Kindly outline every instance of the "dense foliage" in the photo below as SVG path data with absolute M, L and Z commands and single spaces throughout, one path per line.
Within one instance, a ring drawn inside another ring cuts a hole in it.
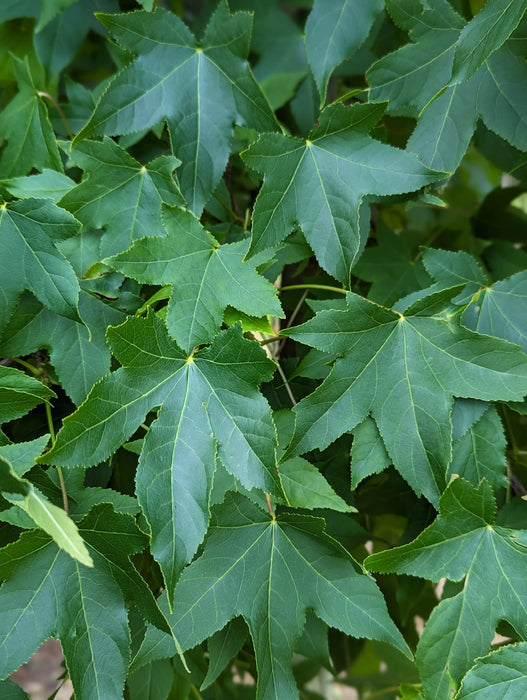
M 28 697 L 8 678 L 50 636 L 60 640 L 77 700 L 276 699 L 329 697 L 334 682 L 355 688 L 361 697 L 478 700 L 527 697 L 527 408 L 527 29 L 526 0 L 227 0 L 200 2 L 169 0 L 4 0 L 0 5 L 0 357 L 0 679 L 1 698 Z

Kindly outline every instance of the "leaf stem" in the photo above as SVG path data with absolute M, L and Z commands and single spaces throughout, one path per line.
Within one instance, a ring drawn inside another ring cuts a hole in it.
M 326 285 L 312 284 L 299 284 L 297 285 L 289 285 L 281 287 L 276 291 L 280 292 L 288 290 L 301 289 L 317 289 L 329 291 L 342 294 L 347 294 L 349 290 L 344 289 Z
M 61 489 L 64 510 L 69 517 L 69 504 L 63 472 L 61 466 L 56 466 L 58 476 Z M 54 446 L 56 438 L 51 411 L 50 403 L 45 403 L 45 409 L 49 433 L 50 433 L 52 447 Z
M 266 500 L 267 508 L 269 512 L 273 519 L 275 519 L 276 518 L 271 499 L 270 495 L 268 492 L 264 492 Z
M 275 336 L 259 341 L 260 346 L 264 346 L 268 344 L 280 341 L 282 338 L 279 336 Z
M 231 206 L 229 206 L 216 192 L 212 194 L 214 197 L 227 212 L 237 221 L 244 226 L 244 221 L 234 210 Z
M 36 376 L 39 376 L 43 374 L 43 370 L 40 368 L 35 367 L 35 366 L 28 362 L 19 358 L 13 358 L 7 358 L 11 361 L 19 364 Z
M 37 93 L 39 97 L 48 99 L 54 105 L 66 128 L 68 135 L 73 141 L 74 135 L 62 109 L 59 104 L 52 95 L 44 91 L 38 91 Z
M 197 700 L 203 700 L 203 697 L 200 693 L 195 685 L 191 683 L 190 688 L 192 693 Z
M 293 394 L 285 374 L 278 361 L 276 359 L 278 371 L 284 383 L 285 388 L 293 406 L 296 406 L 298 402 L 296 400 Z
M 306 289 L 301 296 L 290 317 L 287 323 L 286 328 L 290 328 L 293 324 L 308 294 L 308 290 Z M 281 339 L 276 352 L 278 358 L 287 340 L 287 337 Z

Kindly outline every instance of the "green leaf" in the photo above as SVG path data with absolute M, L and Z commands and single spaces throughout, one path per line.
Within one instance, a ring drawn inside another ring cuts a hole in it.
M 437 0 L 432 10 L 419 0 L 411 0 L 412 14 L 401 0 L 389 0 L 388 8 L 396 22 L 401 20 L 399 13 L 404 14 L 403 27 L 409 32 L 413 42 L 380 59 L 369 69 L 370 99 L 375 102 L 389 100 L 388 110 L 392 113 L 419 117 L 417 125 L 407 145 L 408 150 L 417 154 L 422 162 L 433 168 L 455 171 L 466 150 L 480 115 L 488 127 L 520 149 L 527 148 L 527 135 L 525 116 L 527 104 L 521 85 L 525 84 L 527 69 L 522 58 L 514 54 L 508 46 L 504 46 L 490 56 L 476 73 L 464 85 L 452 85 L 442 92 L 450 80 L 456 47 L 463 25 L 462 20 L 445 0 Z
M 242 615 L 248 625 L 255 649 L 258 672 L 257 698 L 293 698 L 297 692 L 290 666 L 294 640 L 299 637 L 304 626 L 306 611 L 310 609 L 327 624 L 358 638 L 382 639 L 409 656 L 408 647 L 389 617 L 383 599 L 373 580 L 363 574 L 356 562 L 323 529 L 323 520 L 314 517 L 285 514 L 276 521 L 241 495 L 233 494 L 215 512 L 215 517 L 206 539 L 202 556 L 184 571 L 174 593 L 174 612 L 169 618 L 172 629 L 184 649 L 190 648 L 225 625 L 230 619 Z M 164 653 L 159 645 L 156 653 Z
M 198 220 L 191 212 L 175 207 L 163 207 L 163 222 L 167 231 L 167 236 L 145 238 L 138 241 L 127 251 L 105 261 L 118 271 L 141 282 L 152 284 L 172 284 L 172 290 L 166 319 L 169 332 L 183 349 L 191 351 L 195 346 L 212 340 L 221 327 L 223 313 L 228 304 L 252 316 L 272 315 L 284 317 L 274 287 L 256 272 L 254 264 L 243 262 L 248 246 L 248 240 L 220 246 L 211 234 L 202 227 Z
M 368 246 L 353 269 L 353 275 L 372 283 L 368 294 L 368 298 L 387 307 L 408 293 L 426 286 L 430 281 L 421 259 L 417 257 L 417 252 L 411 244 L 411 238 L 403 231 L 398 235 L 381 223 L 376 232 L 377 246 Z
M 219 630 L 212 635 L 208 641 L 209 665 L 206 676 L 201 686 L 202 690 L 212 685 L 227 665 L 239 651 L 246 641 L 248 636 L 248 631 L 247 626 L 242 617 L 236 617 L 228 623 L 223 629 Z
M 306 344 L 342 355 L 323 384 L 296 406 L 297 424 L 287 455 L 291 456 L 316 448 L 323 449 L 345 431 L 351 430 L 371 412 L 393 463 L 419 496 L 423 494 L 434 504 L 445 487 L 445 472 L 450 459 L 450 412 L 454 396 L 476 398 L 483 400 L 506 400 L 506 395 L 523 396 L 527 391 L 527 359 L 517 346 L 470 332 L 460 325 L 457 317 L 449 314 L 448 299 L 461 290 L 457 287 L 431 296 L 409 308 L 404 316 L 376 305 L 354 294 L 348 294 L 348 311 L 321 311 L 313 320 L 283 333 Z
M 0 21 L 3 22 L 20 17 L 32 17 L 36 18 L 39 16 L 41 8 L 34 0 L 5 0 L 0 9 Z
M 242 3 L 244 7 L 254 12 L 254 22 L 251 40 L 251 51 L 258 55 L 258 59 L 254 66 L 254 75 L 273 109 L 277 109 L 289 101 L 298 89 L 299 83 L 309 72 L 304 36 L 300 26 L 275 0 L 271 0 L 264 5 L 257 0 Z M 312 80 L 308 77 L 304 83 Z
M 476 489 L 462 478 L 451 483 L 441 498 L 439 517 L 411 543 L 367 557 L 365 566 L 372 571 L 385 572 L 395 571 L 438 581 L 443 576 L 454 581 L 460 581 L 466 576 L 464 585 L 458 594 L 441 602 L 433 611 L 418 644 L 416 659 L 423 683 L 426 697 L 437 699 L 451 697 L 450 688 L 451 679 L 456 687 L 477 658 L 488 652 L 499 620 L 504 618 L 513 626 L 520 636 L 524 636 L 527 611 L 527 588 L 523 574 L 526 563 L 527 549 L 517 541 L 517 532 L 494 525 L 495 502 L 490 485 L 485 481 Z
M 448 470 L 448 476 L 456 474 L 468 480 L 476 487 L 484 477 L 496 489 L 507 486 L 508 481 L 504 473 L 506 466 L 506 457 L 505 453 L 506 443 L 502 424 L 495 408 L 484 403 L 465 399 L 459 399 L 455 402 L 452 414 L 453 431 L 452 460 Z
M 66 192 L 75 186 L 75 181 L 70 178 L 63 173 L 45 168 L 41 174 L 14 178 L 10 178 L 0 181 L 0 185 L 4 187 L 10 194 L 20 199 L 32 198 L 43 199 L 50 199 L 55 203 L 63 197 Z
M 308 140 L 279 135 L 264 135 L 241 156 L 247 165 L 264 174 L 264 183 L 255 204 L 250 255 L 278 245 L 297 224 L 302 229 L 321 266 L 335 278 L 348 285 L 350 270 L 364 247 L 364 231 L 361 236 L 359 209 L 366 195 L 378 196 L 409 192 L 446 177 L 446 173 L 432 172 L 424 167 L 410 154 L 372 139 L 368 133 L 382 115 L 384 108 L 377 105 L 356 105 L 350 109 L 338 104 L 329 107 L 321 114 L 319 126 L 310 133 Z
M 139 513 L 140 509 L 136 498 L 107 487 L 105 488 L 84 485 L 86 469 L 81 468 L 69 468 L 64 475 L 64 480 L 70 503 L 70 516 L 75 520 L 79 520 L 85 517 L 94 506 L 103 503 L 112 505 L 114 511 L 135 516 Z M 49 476 L 60 489 L 60 483 L 55 471 Z
M 483 658 L 478 660 L 474 666 L 463 679 L 461 688 L 455 700 L 493 700 L 498 697 L 505 697 L 509 700 L 523 700 L 527 691 L 527 673 L 526 669 L 527 653 L 527 643 L 521 643 L 514 645 L 509 645 L 495 651 Z
M 119 12 L 119 6 L 117 0 L 75 0 L 64 10 L 55 15 L 43 28 L 36 32 L 33 39 L 36 52 L 40 61 L 50 76 L 57 76 L 72 60 L 81 47 L 89 32 L 105 33 L 93 13 L 100 12 Z
M 70 212 L 87 227 L 104 230 L 101 241 L 101 257 L 109 256 L 128 248 L 133 241 L 144 236 L 157 235 L 162 232 L 161 215 L 161 201 L 171 204 L 184 204 L 183 198 L 171 174 L 181 162 L 172 156 L 160 156 L 143 166 L 107 136 L 103 142 L 87 141 L 80 143 L 68 153 L 74 163 L 84 170 L 83 181 L 64 195 L 58 204 Z
M 35 466 L 35 460 L 43 451 L 49 440 L 49 435 L 46 434 L 31 441 L 19 443 L 13 443 L 0 446 L 0 456 L 10 463 L 16 475 L 20 477 Z
M 396 23 L 411 35 L 412 42 L 381 58 L 371 66 L 367 73 L 367 79 L 370 86 L 370 101 L 375 102 L 389 101 L 389 110 L 396 114 L 409 114 L 417 116 L 418 112 L 449 82 L 456 42 L 463 27 L 463 19 L 456 13 L 447 0 L 437 0 L 431 5 L 423 0 L 386 0 L 386 7 Z
M 307 20 L 305 29 L 307 54 L 320 95 L 322 106 L 325 101 L 328 80 L 335 67 L 354 54 L 360 47 L 366 39 L 375 20 L 383 8 L 383 0 L 375 0 L 365 3 L 355 0 L 315 0 L 312 10 Z
M 374 474 L 381 472 L 391 464 L 391 460 L 388 454 L 376 423 L 371 416 L 367 416 L 364 421 L 358 424 L 353 430 L 353 440 L 351 452 L 351 483 L 352 489 L 356 488 L 362 480 Z
M 7 146 L 3 149 L 0 159 L 0 170 L 3 178 L 25 175 L 33 168 L 42 171 L 46 168 L 62 171 L 63 167 L 45 104 L 31 74 L 28 59 L 21 60 L 12 55 L 13 68 L 19 89 L 18 93 L 0 113 L 0 136 L 7 141 Z
M 81 534 L 87 543 L 94 562 L 94 568 L 84 567 L 60 550 L 52 540 L 36 531 L 25 534 L 19 540 L 0 551 L 0 568 L 7 580 L 0 590 L 0 606 L 4 633 L 0 642 L 0 677 L 5 677 L 30 657 L 47 637 L 54 636 L 60 639 L 77 699 L 82 700 L 95 697 L 114 699 L 121 698 L 128 664 L 130 638 L 121 580 L 115 578 L 125 560 L 127 568 L 137 573 L 128 560 L 128 556 L 142 550 L 147 540 L 128 516 L 113 514 L 110 508 L 102 508 L 90 515 L 80 527 Z
M 80 535 L 74 523 L 68 516 L 65 511 L 49 502 L 36 490 L 30 482 L 17 476 L 8 461 L 0 456 L 0 489 L 6 499 L 26 512 L 37 526 L 50 535 L 59 547 L 65 551 L 74 559 L 87 566 L 93 566 L 93 562 Z
M 0 424 L 14 419 L 24 415 L 38 404 L 44 402 L 49 402 L 49 399 L 56 396 L 52 390 L 41 382 L 16 369 L 0 365 Z
M 526 9 L 524 0 L 488 0 L 483 8 L 463 29 L 456 44 L 453 63 L 451 83 L 459 83 L 469 80 L 484 63 L 506 40 L 518 25 Z
M 57 14 L 73 4 L 77 0 L 42 0 L 42 8 L 39 19 L 35 27 L 35 31 L 38 32 L 42 30 L 48 22 L 50 22 Z
M 271 377 L 273 365 L 258 344 L 243 339 L 238 326 L 219 334 L 211 346 L 189 357 L 171 342 L 161 321 L 152 315 L 146 319 L 130 318 L 123 324 L 107 332 L 113 354 L 124 366 L 96 384 L 85 403 L 65 420 L 54 447 L 38 461 L 67 466 L 96 464 L 107 457 L 133 434 L 149 410 L 161 405 L 157 420 L 152 425 L 145 439 L 136 480 L 138 498 L 152 531 L 152 552 L 161 565 L 170 594 L 183 566 L 192 558 L 206 531 L 209 514 L 209 497 L 215 465 L 216 450 L 226 468 L 248 488 L 258 487 L 279 496 L 281 489 L 275 466 L 275 432 L 268 405 L 256 389 L 260 382 Z
M 81 321 L 78 310 L 79 285 L 71 265 L 57 248 L 55 244 L 75 234 L 79 228 L 78 222 L 67 212 L 47 200 L 26 199 L 0 207 L 0 238 L 2 254 L 0 258 L 0 273 L 3 281 L 0 296 L 0 332 L 9 318 L 20 292 L 26 289 L 30 289 L 46 307 L 59 314 L 75 321 Z
M 0 343 L 0 352 L 10 356 L 22 356 L 43 348 L 50 349 L 50 358 L 64 389 L 76 404 L 80 404 L 85 399 L 94 383 L 109 372 L 111 354 L 105 342 L 105 330 L 110 325 L 116 325 L 123 321 L 123 314 L 105 304 L 96 297 L 85 292 L 81 291 L 79 298 L 79 311 L 86 325 L 80 324 L 58 315 L 42 306 L 35 298 L 28 294 L 22 295 L 19 305 L 4 333 L 4 341 Z
M 21 687 L 14 682 L 8 679 L 0 681 L 0 693 L 3 700 L 29 700 L 29 697 L 24 691 Z
M 524 325 L 527 311 L 527 273 L 520 272 L 505 280 L 500 281 L 490 286 L 485 285 L 479 295 L 467 309 L 462 318 L 463 324 L 479 333 L 500 337 L 520 345 L 527 351 L 527 329 Z
M 175 697 L 170 692 L 175 679 L 174 667 L 170 661 L 165 659 L 156 661 L 129 675 L 127 680 L 128 696 L 130 700 L 158 700 L 161 698 L 166 698 Z M 141 4 L 146 5 L 147 1 Z
M 181 189 L 190 209 L 199 215 L 222 175 L 229 155 L 234 123 L 243 124 L 262 130 L 274 130 L 277 126 L 272 112 L 252 75 L 246 58 L 249 47 L 251 20 L 249 13 L 230 13 L 226 2 L 221 2 L 206 28 L 201 44 L 177 16 L 159 8 L 152 13 L 138 12 L 119 15 L 99 15 L 99 18 L 122 46 L 138 56 L 135 60 L 113 79 L 97 106 L 90 120 L 76 140 L 100 134 L 126 134 L 153 126 L 166 118 L 174 151 L 183 163 L 179 173 Z
M 346 512 L 354 511 L 355 509 L 338 496 L 317 468 L 302 458 L 296 457 L 282 463 L 279 470 L 281 482 L 288 505 L 298 508 L 312 509 L 319 508 L 329 508 L 337 511 Z

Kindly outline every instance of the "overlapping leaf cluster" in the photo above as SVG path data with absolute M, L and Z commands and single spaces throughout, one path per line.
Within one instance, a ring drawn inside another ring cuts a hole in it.
M 527 180 L 526 6 L 524 0 L 375 0 L 166 2 L 115 0 L 24 0 L 0 6 L 0 197 L 0 546 L 0 695 L 17 698 L 25 695 L 8 677 L 51 635 L 60 641 L 77 699 L 136 700 L 196 697 L 278 699 L 322 697 L 309 682 L 333 677 L 363 693 L 429 700 L 524 696 L 527 595 L 524 572 L 527 553 L 525 398 L 527 394 Z

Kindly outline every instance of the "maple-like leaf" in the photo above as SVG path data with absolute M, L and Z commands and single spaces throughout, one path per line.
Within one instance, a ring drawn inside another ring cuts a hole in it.
M 75 321 L 80 321 L 78 306 L 79 285 L 73 269 L 68 261 L 57 248 L 55 244 L 75 234 L 81 226 L 71 215 L 48 200 L 26 199 L 0 206 L 0 275 L 2 279 L 2 288 L 0 294 L 0 332 L 7 323 L 19 295 L 25 288 L 31 290 L 44 305 L 53 311 Z
M 456 696 L 456 700 L 495 700 L 499 698 L 507 698 L 507 700 L 523 700 L 527 693 L 527 643 L 523 642 L 513 645 L 508 645 L 494 651 L 487 656 L 478 660 L 474 666 L 463 679 L 459 692 Z
M 105 304 L 94 296 L 82 291 L 79 297 L 79 311 L 85 325 L 80 324 L 57 314 L 45 307 L 28 293 L 22 295 L 18 306 L 11 320 L 6 327 L 0 345 L 0 353 L 9 356 L 23 356 L 42 348 L 50 349 L 50 358 L 64 389 L 76 404 L 80 404 L 86 397 L 94 383 L 109 372 L 111 355 L 105 341 L 105 332 L 108 325 L 116 325 L 124 320 L 123 314 Z
M 12 56 L 13 68 L 19 89 L 18 93 L 0 113 L 0 139 L 7 139 L 7 145 L 2 152 L 0 159 L 0 171 L 3 178 L 21 175 L 25 175 L 33 168 L 43 171 L 44 167 L 63 171 L 62 163 L 46 107 L 30 71 L 28 59 L 22 60 Z
M 265 134 L 241 156 L 247 165 L 264 174 L 264 183 L 254 206 L 250 255 L 278 245 L 296 225 L 302 229 L 321 266 L 337 279 L 348 286 L 350 270 L 365 245 L 365 234 L 360 225 L 361 203 L 366 199 L 414 191 L 448 175 L 429 170 L 418 162 L 414 155 L 374 140 L 368 133 L 382 115 L 384 107 L 377 105 L 356 105 L 349 109 L 337 103 L 321 113 L 319 126 L 312 130 L 307 140 L 276 134 Z
M 440 500 L 440 513 L 435 522 L 423 531 L 412 543 L 370 556 L 364 561 L 367 569 L 378 572 L 396 572 L 430 579 L 437 582 L 441 577 L 460 582 L 466 576 L 464 586 L 458 594 L 441 602 L 433 611 L 418 644 L 416 658 L 426 696 L 431 700 L 451 698 L 451 681 L 457 686 L 476 658 L 488 653 L 499 619 L 507 620 L 522 638 L 526 637 L 527 603 L 527 586 L 524 574 L 527 558 L 527 547 L 519 532 L 496 526 L 494 520 L 496 505 L 491 486 L 484 480 L 477 489 L 463 479 L 457 479 L 450 484 Z
M 490 284 L 489 277 L 474 257 L 463 251 L 456 252 L 437 249 L 423 248 L 421 252 L 425 268 L 435 282 L 430 286 L 407 296 L 394 305 L 395 309 L 402 311 L 415 301 L 433 292 L 459 284 L 465 284 L 464 291 L 452 301 L 460 305 L 468 305 L 462 316 L 462 324 L 479 333 L 500 337 L 520 345 L 527 351 L 527 333 L 524 322 L 527 314 L 527 273 L 523 270 L 506 279 Z
M 242 615 L 248 625 L 255 649 L 258 672 L 257 700 L 299 697 L 290 665 L 294 646 L 303 629 L 307 610 L 311 610 L 326 623 L 353 636 L 384 640 L 409 656 L 408 647 L 388 615 L 384 601 L 374 581 L 363 574 L 360 567 L 341 546 L 324 532 L 322 519 L 294 514 L 284 514 L 275 519 L 239 494 L 229 494 L 224 504 L 217 508 L 205 542 L 202 556 L 184 571 L 175 589 L 173 614 L 168 617 L 173 633 L 185 651 L 226 625 L 230 619 Z M 165 654 L 171 655 L 171 642 L 168 636 L 161 637 L 154 631 L 144 639 L 148 658 L 160 658 Z
M 54 447 L 39 460 L 49 464 L 68 466 L 91 466 L 106 458 L 130 437 L 150 410 L 160 406 L 158 418 L 151 426 L 145 439 L 136 479 L 137 496 L 152 531 L 152 553 L 160 562 L 170 593 L 184 564 L 192 558 L 206 531 L 209 514 L 209 498 L 217 453 L 224 465 L 247 488 L 258 487 L 279 496 L 281 489 L 275 466 L 275 431 L 268 405 L 256 388 L 260 382 L 270 379 L 274 367 L 258 344 L 242 338 L 238 325 L 218 335 L 211 346 L 189 356 L 169 339 L 163 322 L 151 314 L 147 319 L 130 318 L 122 325 L 108 330 L 108 339 L 112 352 L 123 367 L 95 385 L 84 404 L 65 420 Z
M 126 603 L 136 602 L 140 604 L 149 599 L 154 607 L 155 602 L 145 583 L 129 561 L 128 556 L 142 550 L 147 544 L 147 537 L 138 530 L 131 517 L 113 512 L 109 505 L 96 507 L 79 526 L 80 532 L 88 547 L 94 562 L 93 569 L 81 565 L 60 549 L 48 536 L 36 531 L 23 534 L 19 540 L 0 551 L 0 567 L 3 577 L 8 579 L 0 589 L 0 613 L 2 621 L 2 637 L 0 641 L 0 678 L 4 678 L 26 661 L 46 638 L 53 635 L 60 639 L 76 695 L 81 700 L 97 697 L 118 700 L 122 697 L 129 656 L 130 635 L 127 620 Z M 158 618 L 165 620 L 159 610 Z
M 300 342 L 341 355 L 329 376 L 318 389 L 300 402 L 294 409 L 297 416 L 295 434 L 287 454 L 298 454 L 318 447 L 323 449 L 344 432 L 352 429 L 370 413 L 375 420 L 393 464 L 418 494 L 422 493 L 434 504 L 445 487 L 445 471 L 450 460 L 451 427 L 449 418 L 454 396 L 476 398 L 483 400 L 507 400 L 527 394 L 527 356 L 515 345 L 466 330 L 449 311 L 449 299 L 462 289 L 457 287 L 428 296 L 407 309 L 404 316 L 349 293 L 347 311 L 322 311 L 304 325 L 283 332 Z
M 87 141 L 80 143 L 67 154 L 84 172 L 82 182 L 66 193 L 59 203 L 87 227 L 104 230 L 101 242 L 101 257 L 109 256 L 127 249 L 134 240 L 146 236 L 158 235 L 162 232 L 161 217 L 161 203 L 184 204 L 183 198 L 172 176 L 180 161 L 172 156 L 160 156 L 143 166 L 126 151 L 106 136 L 103 142 Z
M 313 71 L 315 79 L 321 98 L 321 104 L 325 102 L 327 83 L 334 68 L 355 53 L 366 39 L 375 19 L 383 9 L 384 3 L 380 0 L 371 0 L 365 3 L 358 0 L 315 0 L 305 26 L 307 56 Z
M 435 169 L 455 170 L 467 148 L 479 117 L 483 119 L 485 125 L 513 145 L 523 150 L 527 149 L 527 99 L 522 88 L 527 78 L 527 69 L 521 56 L 516 55 L 507 44 L 493 53 L 492 42 L 486 43 L 483 34 L 480 46 L 484 54 L 489 52 L 488 58 L 467 82 L 452 84 L 438 97 L 428 104 L 450 81 L 454 59 L 457 49 L 460 38 L 469 27 L 446 0 L 436 0 L 433 6 L 426 5 L 420 0 L 388 0 L 387 7 L 396 23 L 409 32 L 413 42 L 382 58 L 369 69 L 367 75 L 370 86 L 370 99 L 375 102 L 389 100 L 388 110 L 393 113 L 419 117 L 417 125 L 407 145 L 407 149 L 418 154 L 419 159 Z
M 268 314 L 283 317 L 283 313 L 273 285 L 257 273 L 252 263 L 243 261 L 249 242 L 243 241 L 220 246 L 214 237 L 202 227 L 198 220 L 191 212 L 163 205 L 163 222 L 167 232 L 166 236 L 145 238 L 136 242 L 129 250 L 105 261 L 115 269 L 141 282 L 152 284 L 172 284 L 172 290 L 166 319 L 169 332 L 174 337 L 181 348 L 189 351 L 197 345 L 211 341 L 220 328 L 224 309 L 229 305 L 252 316 L 260 317 Z
M 77 140 L 99 134 L 126 134 L 153 126 L 166 118 L 174 152 L 182 161 L 179 176 L 182 191 L 190 209 L 199 215 L 222 175 L 229 155 L 234 123 L 244 124 L 263 131 L 274 131 L 277 125 L 272 112 L 252 74 L 247 60 L 252 20 L 248 12 L 229 13 L 227 2 L 221 2 L 211 18 L 199 43 L 190 30 L 175 14 L 159 8 L 152 13 L 141 11 L 118 15 L 98 15 L 100 19 L 123 48 L 136 54 L 137 58 L 113 79 Z

